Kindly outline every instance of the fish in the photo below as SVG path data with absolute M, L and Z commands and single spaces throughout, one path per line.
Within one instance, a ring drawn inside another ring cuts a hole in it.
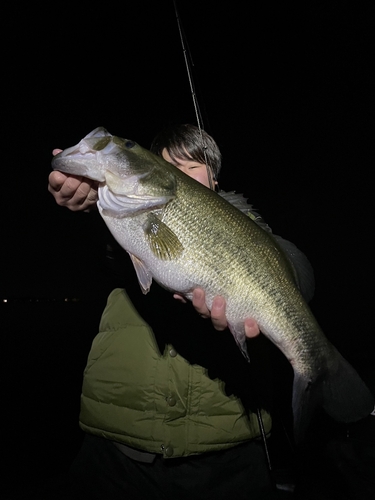
M 68 174 L 84 176 L 99 182 L 97 208 L 110 232 L 131 258 L 142 292 L 149 293 L 153 279 L 166 289 L 192 300 L 193 289 L 200 287 L 205 291 L 207 307 L 211 308 L 214 297 L 223 296 L 226 301 L 226 315 L 229 328 L 241 352 L 249 361 L 243 320 L 249 317 L 254 318 L 263 334 L 280 349 L 294 369 L 292 403 L 295 443 L 302 442 L 315 410 L 320 406 L 336 421 L 347 423 L 357 421 L 369 415 L 374 408 L 374 396 L 356 371 L 344 358 L 324 334 L 309 306 L 301 293 L 293 266 L 276 238 L 226 199 L 188 176 L 162 158 L 155 155 L 132 140 L 111 135 L 104 127 L 98 127 L 73 146 L 62 151 L 52 159 L 52 168 Z

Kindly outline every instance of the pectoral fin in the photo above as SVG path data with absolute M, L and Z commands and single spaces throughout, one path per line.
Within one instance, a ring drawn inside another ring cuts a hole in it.
M 137 276 L 142 291 L 145 295 L 149 292 L 152 282 L 152 276 L 148 269 L 147 269 L 142 261 L 135 256 L 129 253 L 131 259 L 133 263 Z
M 154 214 L 150 213 L 147 218 L 147 221 L 144 227 L 145 234 L 153 253 L 161 260 L 172 260 L 178 258 L 181 254 L 183 250 L 183 246 L 174 232 Z

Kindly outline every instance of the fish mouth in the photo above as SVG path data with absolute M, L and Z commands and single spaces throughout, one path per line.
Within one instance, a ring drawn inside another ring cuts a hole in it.
M 100 182 L 105 181 L 104 173 L 96 168 L 92 168 L 92 165 L 100 163 L 98 160 L 98 154 L 110 154 L 112 149 L 116 147 L 111 141 L 112 137 L 104 128 L 99 127 L 83 138 L 77 145 L 66 149 L 56 155 L 52 160 L 52 168 L 72 175 L 81 175 Z
M 102 182 L 105 180 L 104 174 L 100 171 L 91 169 L 90 165 L 95 159 L 96 155 L 93 153 L 89 153 L 81 154 L 73 151 L 70 155 L 65 151 L 55 156 L 52 161 L 52 166 L 53 170 L 57 170 L 67 174 L 83 176 L 97 181 Z

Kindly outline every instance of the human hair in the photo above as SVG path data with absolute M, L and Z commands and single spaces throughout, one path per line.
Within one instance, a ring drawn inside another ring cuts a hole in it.
M 221 168 L 221 153 L 216 143 L 212 137 L 203 130 L 192 124 L 169 125 L 158 133 L 151 144 L 151 152 L 162 157 L 162 152 L 165 147 L 171 159 L 175 161 L 179 159 L 193 160 L 203 164 L 207 164 L 212 171 L 214 178 L 217 179 Z

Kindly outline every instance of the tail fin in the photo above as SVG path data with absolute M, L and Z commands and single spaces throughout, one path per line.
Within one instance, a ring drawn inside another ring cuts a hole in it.
M 374 410 L 374 397 L 366 385 L 355 370 L 342 356 L 337 350 L 336 355 L 322 383 L 323 397 L 323 406 L 326 411 L 331 417 L 340 422 L 348 423 L 357 421 L 369 415 Z
M 299 444 L 303 439 L 316 407 L 320 404 L 330 416 L 337 421 L 345 423 L 354 422 L 366 417 L 374 410 L 374 397 L 368 388 L 351 365 L 335 349 L 329 361 L 327 371 L 315 381 L 310 380 L 298 373 L 294 374 L 293 395 L 293 410 L 295 443 Z

